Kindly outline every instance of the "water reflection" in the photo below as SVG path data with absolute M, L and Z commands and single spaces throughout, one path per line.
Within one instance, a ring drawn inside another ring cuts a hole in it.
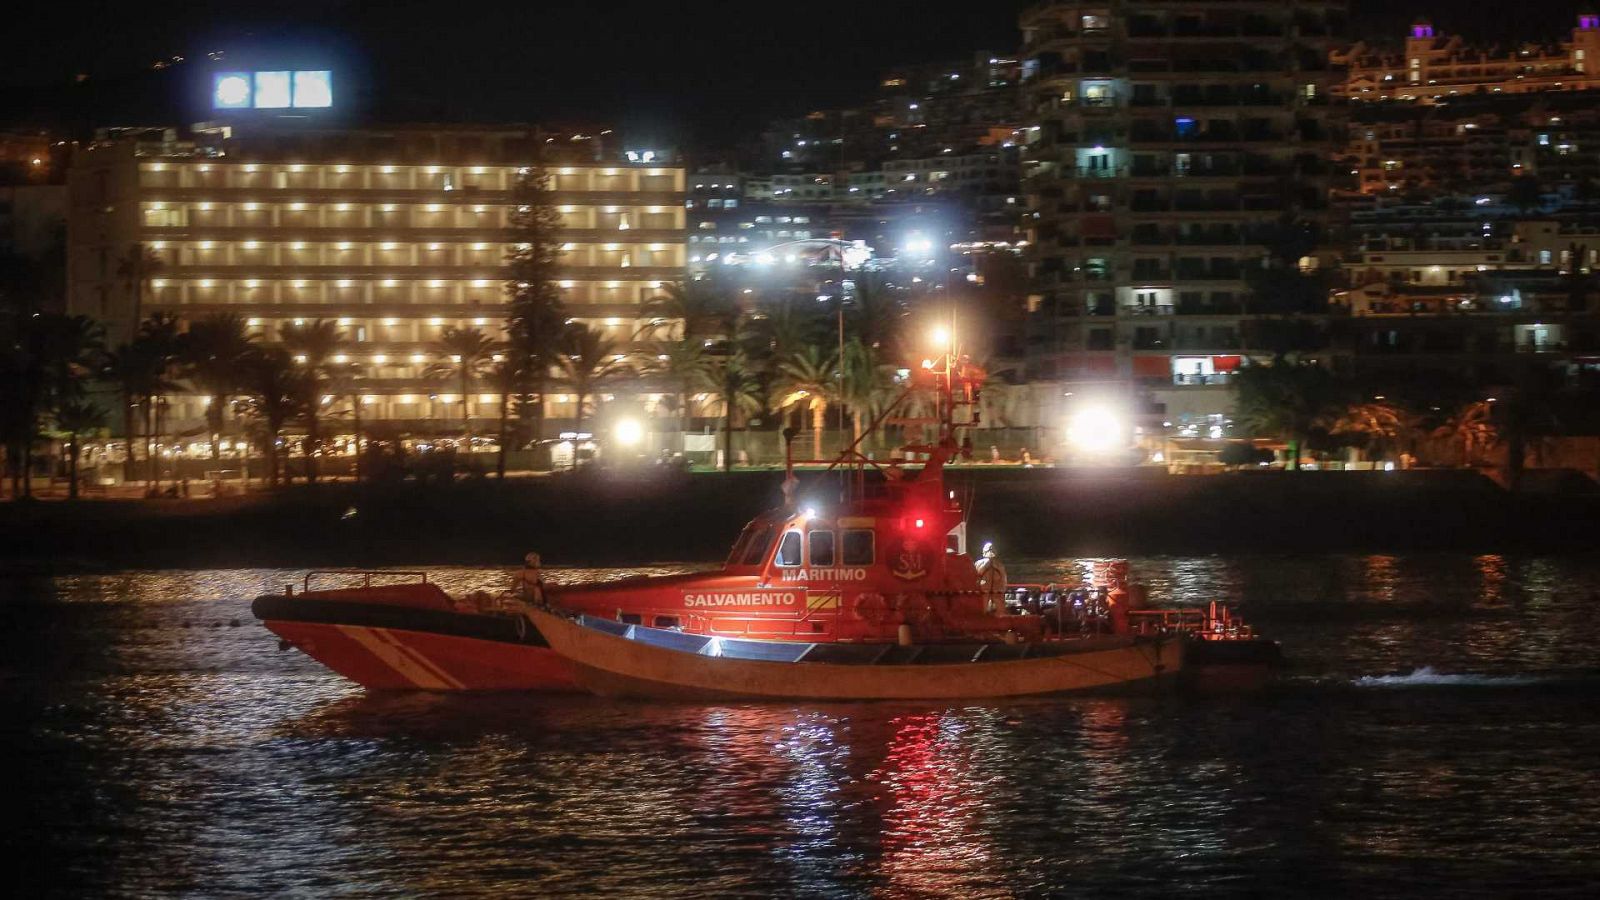
M 1598 876 L 1600 786 L 1590 759 L 1600 728 L 1589 709 L 1600 629 L 1591 598 L 1600 588 L 1600 564 L 1589 560 L 1446 556 L 1151 559 L 1133 565 L 1157 596 L 1232 597 L 1284 644 L 1297 672 L 1283 689 L 1249 697 L 1193 698 L 1168 694 L 1001 705 L 695 706 L 605 703 L 585 698 L 369 696 L 276 643 L 247 617 L 249 596 L 303 579 L 304 571 L 264 570 L 103 575 L 8 583 L 0 610 L 0 712 L 26 830 L 5 838 L 32 851 L 13 867 L 16 884 L 67 894 L 241 893 L 483 896 L 538 893 L 641 897 L 730 895 L 917 896 L 1304 893 L 1500 896 L 1582 889 Z M 448 590 L 494 589 L 511 571 L 458 569 L 437 574 Z M 1016 577 L 1047 582 L 1082 570 L 1082 560 L 1013 561 Z M 1472 677 L 1362 685 L 1361 678 L 1424 668 Z M 632 572 L 558 572 L 558 581 Z
M 881 868 L 886 884 L 897 893 L 921 896 L 971 896 L 993 889 L 999 878 L 984 821 L 986 789 L 996 774 L 978 769 L 973 757 L 984 741 L 982 716 L 908 715 L 893 721 L 894 732 L 882 765 L 868 777 L 885 789 L 883 821 Z

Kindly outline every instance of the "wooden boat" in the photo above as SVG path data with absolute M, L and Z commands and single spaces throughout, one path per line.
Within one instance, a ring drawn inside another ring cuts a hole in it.
M 829 643 L 736 639 L 630 625 L 611 620 L 534 608 L 528 614 L 553 651 L 569 661 L 577 685 L 602 696 L 680 700 L 802 700 L 819 701 L 969 699 L 1041 696 L 1093 690 L 1153 680 L 1180 672 L 1185 644 L 1181 636 L 1150 637 L 1109 635 L 1068 641 L 1017 643 L 958 642 L 926 645 Z

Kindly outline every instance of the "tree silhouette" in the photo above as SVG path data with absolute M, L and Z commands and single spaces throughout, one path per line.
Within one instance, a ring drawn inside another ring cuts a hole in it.
M 188 380 L 207 395 L 206 418 L 210 434 L 211 456 L 214 461 L 220 458 L 220 440 L 224 425 L 224 415 L 232 397 L 239 391 L 240 363 L 253 347 L 253 338 L 244 319 L 234 313 L 226 312 L 212 315 L 191 323 L 189 329 L 180 339 L 178 357 Z
M 490 364 L 497 345 L 479 329 L 448 327 L 443 332 L 434 350 L 439 359 L 425 371 L 425 377 L 458 382 L 461 393 L 463 419 L 464 453 L 470 453 L 473 434 L 471 419 L 470 394 L 474 381 L 485 374 Z
M 528 385 L 533 393 L 534 440 L 542 440 L 547 409 L 546 399 L 552 370 L 559 366 L 566 317 L 559 281 L 563 251 L 561 214 L 554 203 L 549 173 L 540 163 L 520 169 L 512 194 L 509 220 L 513 250 L 505 257 L 508 273 L 505 288 L 508 299 L 507 340 L 526 365 Z
M 566 385 L 574 392 L 576 401 L 576 419 L 574 430 L 581 434 L 587 413 L 587 404 L 601 386 L 629 371 L 613 342 L 605 338 L 600 331 L 578 323 L 569 328 L 565 335 L 561 367 Z
M 322 443 L 321 426 L 325 396 L 330 398 L 334 379 L 348 368 L 337 362 L 338 352 L 345 344 L 344 333 L 337 321 L 319 318 L 308 323 L 289 323 L 280 327 L 280 336 L 284 347 L 302 369 L 307 393 L 307 404 L 301 414 L 306 421 L 307 433 L 304 449 L 307 481 L 315 485 L 319 474 L 318 458 Z
M 312 400 L 312 379 L 307 368 L 296 364 L 286 350 L 274 347 L 254 351 L 241 363 L 242 386 L 249 414 L 261 423 L 270 487 L 278 487 L 280 480 L 280 460 L 278 442 L 287 423 L 306 414 Z

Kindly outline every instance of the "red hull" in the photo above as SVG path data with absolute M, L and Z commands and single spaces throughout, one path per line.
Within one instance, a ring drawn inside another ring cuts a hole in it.
M 577 692 L 569 664 L 549 648 L 393 628 L 279 620 L 267 620 L 266 626 L 294 647 L 343 676 L 373 690 L 454 692 L 459 691 L 526 691 Z

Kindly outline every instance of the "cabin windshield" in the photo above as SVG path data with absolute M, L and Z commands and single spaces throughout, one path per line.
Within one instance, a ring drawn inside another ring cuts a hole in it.
M 799 531 L 790 531 L 785 534 L 779 546 L 777 558 L 777 565 L 784 567 L 797 567 L 802 565 L 802 538 Z
M 740 564 L 747 566 L 757 566 L 763 564 L 777 532 L 778 526 L 769 524 L 756 527 L 760 529 L 746 544 Z
M 749 544 L 762 530 L 764 526 L 757 522 L 753 522 L 745 528 L 736 541 L 727 560 L 727 565 L 739 565 Z

